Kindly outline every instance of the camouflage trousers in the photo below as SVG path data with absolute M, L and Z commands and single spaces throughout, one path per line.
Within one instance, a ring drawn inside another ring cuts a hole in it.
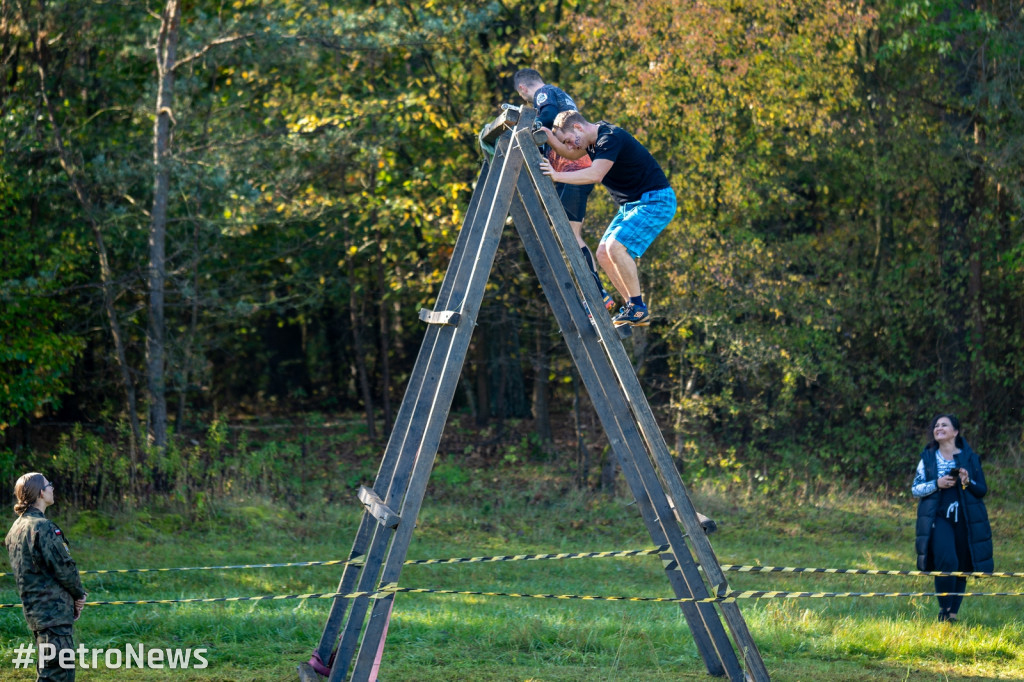
M 37 646 L 37 678 L 36 682 L 75 682 L 75 668 L 73 662 L 70 668 L 60 668 L 60 651 L 66 649 L 74 650 L 73 638 L 71 625 L 61 625 L 34 632 Z M 45 668 L 38 667 L 41 663 L 40 648 L 42 644 L 49 644 L 54 646 L 57 654 L 55 658 L 46 661 Z

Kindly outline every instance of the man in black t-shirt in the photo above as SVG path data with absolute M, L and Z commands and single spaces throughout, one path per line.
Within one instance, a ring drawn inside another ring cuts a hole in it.
M 567 172 L 557 171 L 548 160 L 541 160 L 540 169 L 554 181 L 569 184 L 603 183 L 620 208 L 603 235 L 597 251 L 598 260 L 620 294 L 627 299 L 627 304 L 613 319 L 614 325 L 649 326 L 649 311 L 643 300 L 635 259 L 641 256 L 674 216 L 677 207 L 675 194 L 661 168 L 646 148 L 625 130 L 604 121 L 589 123 L 578 111 L 565 111 L 556 116 L 551 129 L 546 130 L 549 144 L 559 155 L 575 160 L 587 154 L 593 163 L 589 168 Z
M 551 128 L 555 118 L 559 112 L 578 109 L 575 102 L 569 95 L 559 88 L 545 83 L 538 71 L 531 69 L 521 69 L 514 74 L 513 80 L 517 91 L 523 99 L 537 108 L 537 121 L 546 128 Z M 602 296 L 605 306 L 609 311 L 615 307 L 615 301 L 601 283 L 592 253 L 581 235 L 588 197 L 593 188 L 593 184 L 571 185 L 556 183 L 555 187 L 567 216 L 579 246 Z M 550 163 L 560 171 L 571 171 L 587 168 L 590 164 L 589 158 L 570 160 L 560 156 L 548 149 L 546 155 Z

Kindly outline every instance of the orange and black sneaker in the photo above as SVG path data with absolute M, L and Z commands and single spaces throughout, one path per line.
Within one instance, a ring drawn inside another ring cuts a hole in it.
M 620 308 L 620 312 L 612 318 L 613 325 L 617 327 L 625 325 L 633 327 L 645 327 L 650 325 L 650 317 L 649 312 L 646 306 L 637 306 L 631 303 L 624 308 Z

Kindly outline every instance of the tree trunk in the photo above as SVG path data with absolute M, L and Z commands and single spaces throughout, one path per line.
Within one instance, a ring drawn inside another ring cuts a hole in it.
M 172 109 L 173 103 L 174 70 L 179 32 L 181 10 L 178 0 L 168 0 L 161 17 L 161 24 L 156 47 L 158 87 L 154 128 L 154 159 L 155 171 L 153 204 L 149 234 L 148 290 L 150 299 L 146 345 L 149 400 L 149 432 L 156 448 L 165 448 L 167 440 L 167 414 L 165 368 L 165 295 L 166 263 L 165 248 L 170 178 Z
M 590 453 L 585 441 L 582 426 L 580 383 L 578 373 L 574 367 L 572 371 L 574 428 L 576 437 L 576 476 L 577 488 L 582 490 L 586 489 L 590 471 Z
M 184 421 L 188 389 L 192 368 L 197 365 L 193 356 L 195 340 L 197 338 L 200 277 L 199 278 L 200 263 L 202 258 L 200 247 L 200 222 L 196 219 L 193 224 L 193 246 L 194 254 L 192 291 L 189 327 L 183 350 L 181 375 L 176 423 L 180 430 Z
M 985 341 L 986 333 L 984 315 L 983 276 L 984 271 L 982 242 L 991 238 L 987 230 L 982 226 L 976 226 L 970 235 L 969 243 L 967 301 L 970 311 L 968 318 L 969 327 L 968 336 L 970 364 L 970 394 L 972 407 L 982 419 L 986 419 L 985 407 L 988 403 L 986 392 L 984 371 L 985 359 Z M 974 171 L 971 192 L 972 206 L 977 207 L 985 206 L 985 175 L 980 169 Z M 985 143 L 984 127 L 976 121 L 974 130 L 975 154 L 982 156 Z
M 327 348 L 328 360 L 328 374 L 331 384 L 340 388 L 346 380 L 344 365 L 344 358 L 346 353 L 345 344 L 343 340 L 347 332 L 344 318 L 339 307 L 334 305 L 324 306 L 320 316 L 324 321 L 325 328 L 323 332 Z M 348 401 L 342 401 L 343 406 Z
M 355 282 L 355 269 L 352 257 L 346 258 L 349 290 L 349 312 L 356 372 L 366 415 L 367 431 L 368 438 L 375 439 L 376 435 L 373 398 L 366 366 L 366 359 L 363 348 L 362 335 L 360 331 L 365 316 L 364 311 L 365 307 L 357 296 Z
M 532 364 L 534 375 L 532 409 L 534 420 L 534 431 L 546 444 L 552 440 L 549 399 L 549 384 L 548 377 L 550 372 L 549 351 L 544 332 L 546 326 L 547 318 L 542 316 L 535 321 L 535 350 Z
M 489 387 L 489 357 L 487 349 L 487 333 L 486 326 L 479 323 L 474 332 L 474 349 L 476 372 L 476 415 L 475 424 L 479 429 L 488 425 L 491 414 L 491 405 Z
M 938 239 L 945 312 L 941 319 L 949 325 L 939 330 L 939 362 L 941 377 L 950 397 L 959 396 L 963 403 L 949 407 L 959 410 L 969 407 L 972 367 L 969 360 L 968 335 L 970 308 L 969 292 L 972 220 L 975 214 L 980 171 L 975 162 L 976 147 L 975 130 L 978 123 L 975 113 L 959 104 L 972 98 L 976 77 L 973 59 L 962 39 L 954 40 L 955 48 L 943 61 L 944 71 L 953 87 L 947 98 L 953 104 L 943 116 L 948 155 L 954 161 L 940 198 Z M 961 3 L 964 12 L 972 12 L 972 2 L 966 0 Z
M 602 492 L 613 497 L 616 493 L 616 481 L 618 469 L 618 464 L 616 456 L 610 445 L 605 447 L 604 456 L 601 472 L 601 488 Z
M 476 396 L 470 381 L 465 370 L 460 377 L 460 386 L 464 393 L 470 416 L 474 423 L 477 423 L 478 416 L 476 401 Z
M 381 393 L 385 432 L 390 432 L 392 419 L 390 399 L 390 322 L 387 307 L 387 285 L 384 270 L 385 251 L 381 243 L 380 231 L 376 231 L 377 251 L 376 276 L 377 283 L 379 324 L 379 354 Z
M 504 432 L 505 421 L 508 416 L 508 406 L 507 395 L 509 364 L 509 346 L 505 332 L 507 328 L 507 310 L 502 304 L 498 328 L 501 332 L 499 336 L 502 342 L 492 345 L 490 362 L 497 365 L 497 386 L 495 390 L 495 415 L 497 422 L 496 436 L 500 441 Z
M 870 288 L 874 291 L 883 267 L 889 260 L 893 236 L 891 184 L 889 176 L 889 170 L 891 166 L 889 127 L 883 118 L 886 114 L 880 111 L 875 120 L 874 151 L 875 217 L 875 241 L 870 278 Z

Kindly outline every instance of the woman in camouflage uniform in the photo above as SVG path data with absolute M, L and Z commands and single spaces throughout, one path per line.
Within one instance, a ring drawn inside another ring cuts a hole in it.
M 54 503 L 54 487 L 42 473 L 29 473 L 20 477 L 15 486 L 16 503 L 13 509 L 19 516 L 6 536 L 5 541 L 27 623 L 37 641 L 37 680 L 71 682 L 75 679 L 74 654 L 69 655 L 73 664 L 67 669 L 59 666 L 61 650 L 74 648 L 72 629 L 83 608 L 87 594 L 82 585 L 76 565 L 70 554 L 69 547 L 60 528 L 45 517 L 45 509 Z M 58 655 L 40 668 L 39 645 L 52 644 Z

